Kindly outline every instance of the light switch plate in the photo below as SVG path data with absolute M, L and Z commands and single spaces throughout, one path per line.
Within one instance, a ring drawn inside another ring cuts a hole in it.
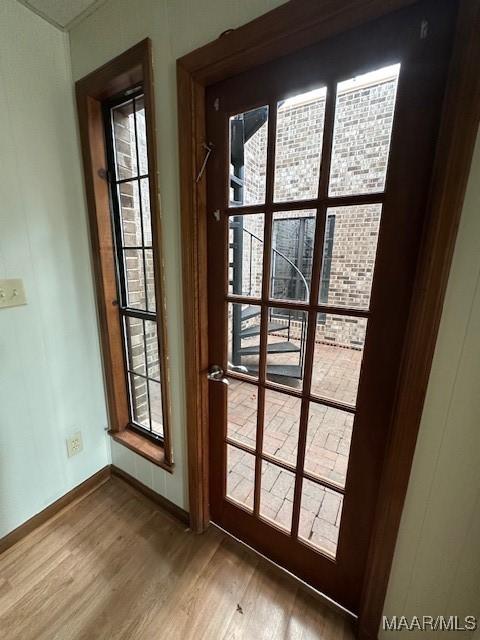
M 18 306 L 27 304 L 23 281 L 20 279 L 4 279 L 0 281 L 0 309 L 2 308 Z

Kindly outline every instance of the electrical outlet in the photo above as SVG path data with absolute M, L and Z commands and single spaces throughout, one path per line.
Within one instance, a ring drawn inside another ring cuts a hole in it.
M 0 308 L 12 307 L 27 304 L 23 282 L 21 279 L 2 279 L 0 282 Z
M 77 432 L 70 437 L 66 439 L 68 457 L 71 457 L 80 453 L 83 449 L 83 444 L 81 432 Z

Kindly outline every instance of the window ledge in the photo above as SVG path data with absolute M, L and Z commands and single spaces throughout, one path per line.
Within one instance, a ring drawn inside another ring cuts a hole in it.
M 165 454 L 164 447 L 158 444 L 154 443 L 131 430 L 127 429 L 120 431 L 109 431 L 109 435 L 117 442 L 125 446 L 154 464 L 162 468 L 171 473 L 173 472 L 174 465 L 170 464 L 165 461 Z

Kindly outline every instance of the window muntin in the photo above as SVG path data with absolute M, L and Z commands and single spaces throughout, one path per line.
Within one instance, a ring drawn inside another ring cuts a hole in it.
M 157 332 L 157 324 L 154 249 L 152 243 L 152 229 L 148 157 L 144 99 L 141 89 L 130 95 L 105 106 L 105 112 L 108 164 L 111 189 L 111 209 L 116 251 L 118 303 L 123 325 L 123 338 L 125 357 L 125 371 L 128 389 L 130 426 L 157 441 L 163 441 L 164 434 L 163 423 L 161 348 Z
M 383 203 L 386 196 L 388 160 L 400 64 L 342 82 L 333 82 L 327 91 L 279 103 L 276 122 L 268 124 L 265 120 L 247 141 L 266 135 L 268 143 L 259 171 L 254 154 L 237 154 L 236 176 L 248 176 L 249 184 L 262 184 L 261 195 L 251 201 L 244 198 L 238 182 L 229 177 L 229 288 L 225 295 L 228 319 L 227 369 L 230 377 L 229 408 L 234 406 L 235 424 L 224 437 L 228 460 L 238 459 L 238 464 L 228 466 L 226 499 L 249 509 L 257 517 L 331 558 L 336 557 L 351 441 L 357 410 L 357 400 L 368 320 Z M 245 239 L 256 222 L 261 219 L 261 232 L 255 231 L 255 250 L 245 249 Z M 300 123 L 311 129 L 312 136 L 305 138 Z M 273 187 L 264 191 L 265 172 Z M 356 99 L 363 110 L 362 118 L 357 118 Z M 307 208 L 301 209 L 300 201 L 308 200 Z

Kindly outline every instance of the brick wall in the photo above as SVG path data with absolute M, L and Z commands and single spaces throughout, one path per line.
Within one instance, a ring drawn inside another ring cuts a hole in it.
M 396 78 L 387 78 L 370 85 L 338 91 L 329 193 L 333 196 L 375 192 L 383 189 L 386 169 L 396 90 Z M 325 106 L 325 93 L 302 102 L 286 101 L 279 106 L 277 120 L 277 146 L 275 192 L 275 201 L 316 198 Z M 335 215 L 335 225 L 328 296 L 328 305 L 368 308 L 381 213 L 380 205 L 365 205 L 352 207 L 339 207 L 328 212 Z M 245 175 L 244 204 L 252 204 L 264 201 L 267 122 L 245 143 Z M 362 348 L 365 331 L 365 322 L 359 319 L 336 316 L 322 316 L 317 328 L 317 340 L 353 348 Z M 257 290 L 251 294 L 258 296 L 263 249 L 258 241 L 251 251 L 244 249 L 243 262 L 244 279 L 250 280 L 250 271 Z M 263 237 L 263 215 L 243 216 L 245 228 Z M 274 223 L 273 246 L 288 245 L 288 238 L 284 235 L 291 233 L 291 227 Z M 282 218 L 316 214 L 302 211 L 280 214 Z
M 118 174 L 120 178 L 148 174 L 146 155 L 146 135 L 143 111 L 137 111 L 137 130 L 139 165 L 137 167 L 137 155 L 135 145 L 135 132 L 131 102 L 124 107 L 116 108 L 114 116 L 114 133 Z M 142 225 L 145 246 L 151 246 L 152 240 L 148 184 L 148 178 L 140 180 L 140 189 L 137 181 L 122 183 L 119 190 L 124 247 L 142 245 Z M 155 288 L 153 254 L 152 250 L 145 251 L 145 266 L 142 252 L 137 249 L 125 250 L 125 267 L 126 273 L 128 306 L 144 310 L 155 311 Z M 149 377 L 160 379 L 160 367 L 156 326 L 154 322 L 145 321 L 145 345 L 144 342 L 144 325 L 141 319 L 129 318 L 126 330 L 130 357 L 129 368 L 146 375 L 144 350 L 146 344 L 146 356 L 149 367 Z M 135 377 L 132 390 L 134 415 L 137 422 L 148 426 L 147 384 L 145 378 Z M 143 216 L 140 220 L 140 198 L 142 204 Z M 145 283 L 147 295 L 145 297 Z
M 320 159 L 323 137 L 323 129 L 325 110 L 325 91 L 322 96 L 314 100 L 310 100 L 304 103 L 290 105 L 288 100 L 278 107 L 277 120 L 275 174 L 274 197 L 276 202 L 317 198 Z

